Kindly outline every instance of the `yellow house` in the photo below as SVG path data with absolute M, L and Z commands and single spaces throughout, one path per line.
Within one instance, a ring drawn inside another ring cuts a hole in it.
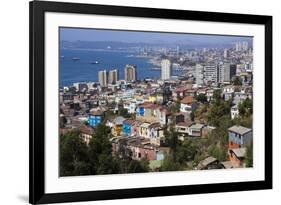
M 149 102 L 155 103 L 157 101 L 157 97 L 154 95 L 150 95 L 148 99 Z
M 116 117 L 113 121 L 112 125 L 112 129 L 111 131 L 113 135 L 114 136 L 116 137 L 121 135 L 123 125 L 123 121 L 127 119 L 123 118 L 125 117 L 120 116 Z

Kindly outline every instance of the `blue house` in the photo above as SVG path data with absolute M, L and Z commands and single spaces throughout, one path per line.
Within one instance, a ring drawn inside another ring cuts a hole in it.
M 94 127 L 102 123 L 103 117 L 104 117 L 104 113 L 100 111 L 95 111 L 91 113 L 88 116 L 88 122 L 90 126 Z
M 144 116 L 145 110 L 145 108 L 141 106 L 139 106 L 136 111 L 137 115 L 140 116 Z
M 129 119 L 124 121 L 123 120 L 123 125 L 122 129 L 123 133 L 124 134 L 128 136 L 130 136 L 132 132 L 133 127 L 132 129 L 132 127 L 134 122 L 134 120 Z
M 238 126 L 234 125 L 228 129 L 229 143 L 229 148 L 232 149 L 238 148 L 242 148 L 250 144 L 252 141 L 253 136 L 252 129 L 241 126 Z

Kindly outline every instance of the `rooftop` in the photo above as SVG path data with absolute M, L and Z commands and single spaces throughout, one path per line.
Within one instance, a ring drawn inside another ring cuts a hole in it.
M 113 121 L 114 124 L 119 125 L 123 124 L 124 120 L 127 120 L 123 117 L 121 116 L 117 116 L 119 117 L 116 117 Z
M 237 134 L 243 135 L 251 131 L 252 131 L 252 129 L 241 126 L 233 125 L 235 126 L 230 127 L 228 130 L 232 132 L 239 133 Z
M 194 98 L 191 96 L 188 96 L 184 97 L 181 101 L 181 103 L 186 104 L 190 104 L 194 102 Z
M 208 157 L 201 161 L 200 162 L 198 165 L 198 169 L 204 169 L 206 167 L 210 164 L 215 163 L 213 162 L 219 161 L 217 159 L 211 156 L 209 157 Z
M 185 122 L 180 122 L 176 124 L 176 126 L 180 126 L 189 127 L 195 123 L 191 121 L 187 121 Z
M 237 148 L 229 150 L 232 151 L 236 156 L 240 158 L 245 157 L 246 153 L 246 148 Z

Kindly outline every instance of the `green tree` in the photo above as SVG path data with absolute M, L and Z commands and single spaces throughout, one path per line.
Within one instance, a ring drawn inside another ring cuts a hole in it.
M 149 161 L 145 159 L 139 160 L 141 161 L 133 160 L 131 159 L 129 162 L 128 169 L 128 173 L 139 173 L 148 172 L 149 170 Z
M 246 146 L 246 160 L 245 158 L 246 167 L 253 167 L 253 143 L 251 142 L 252 143 L 248 146 Z
M 90 174 L 89 163 L 89 159 L 87 153 L 87 146 L 82 140 L 80 136 L 80 132 L 76 130 L 68 132 L 65 134 L 60 136 L 60 176 L 67 176 L 82 175 L 86 175 Z
M 216 144 L 211 145 L 210 149 L 209 147 L 209 155 L 213 156 L 214 157 L 220 161 L 224 161 L 227 160 L 227 150 L 225 146 L 221 146 L 220 143 Z
M 214 90 L 213 94 L 213 98 L 212 102 L 215 104 L 219 104 L 221 101 L 221 90 L 219 89 L 215 89 L 217 90 Z
M 206 103 L 207 102 L 207 98 L 206 95 L 201 93 L 202 94 L 197 95 L 196 98 L 197 101 L 202 103 Z
M 160 168 L 160 171 L 177 171 L 182 170 L 181 164 L 179 162 L 175 162 L 173 159 L 173 156 L 167 155 L 164 159 L 162 164 Z
M 112 155 L 112 145 L 110 141 L 109 140 L 111 136 L 111 129 L 103 124 L 101 124 L 96 127 L 95 133 L 89 144 L 89 157 L 91 166 L 91 170 L 92 174 L 110 174 L 119 173 L 119 169 L 118 165 L 115 160 L 115 159 Z
M 125 118 L 130 118 L 131 116 L 131 114 L 129 114 L 127 109 L 123 108 L 120 108 L 118 112 L 118 114 L 124 117 Z
M 183 164 L 189 161 L 192 161 L 197 153 L 196 147 L 192 142 L 192 140 L 186 139 L 180 147 L 179 145 L 176 154 L 176 161 L 180 163 L 181 164 Z
M 243 84 L 242 83 L 241 79 L 237 76 L 236 76 L 233 81 L 233 83 L 232 81 L 233 85 L 239 86 Z
M 176 113 L 180 111 L 180 100 L 178 100 L 172 104 L 169 108 L 169 111 L 172 113 Z
M 244 101 L 239 103 L 238 105 L 239 115 L 242 117 L 246 117 L 252 115 L 253 109 L 253 103 L 251 99 L 247 98 Z

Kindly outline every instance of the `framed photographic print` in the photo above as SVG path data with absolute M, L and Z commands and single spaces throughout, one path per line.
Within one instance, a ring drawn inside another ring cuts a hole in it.
M 272 189 L 272 17 L 268 16 L 131 7 L 33 1 L 30 5 L 30 204 L 131 198 L 265 189 Z

